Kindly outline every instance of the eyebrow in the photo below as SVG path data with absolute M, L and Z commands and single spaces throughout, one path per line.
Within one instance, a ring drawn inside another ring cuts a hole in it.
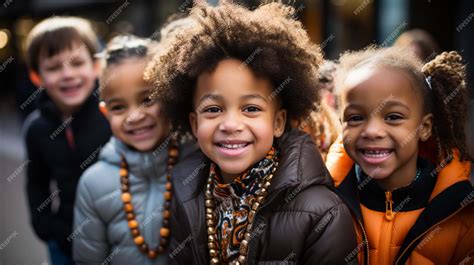
M 151 97 L 152 91 L 150 89 L 146 89 L 142 91 L 137 94 L 139 96 L 143 96 L 149 94 Z M 117 101 L 121 101 L 121 99 L 116 97 L 113 97 L 113 98 L 109 100 L 105 100 L 107 104 L 108 103 Z
M 408 111 L 410 111 L 410 108 L 405 104 L 399 101 L 395 101 L 392 100 L 388 101 L 384 104 L 386 106 L 384 106 L 385 108 L 392 107 L 399 107 L 397 106 L 404 108 Z
M 209 94 L 206 94 L 201 97 L 199 101 L 199 103 L 209 99 L 209 100 L 213 100 L 222 101 L 223 99 L 224 98 L 220 95 L 213 93 Z M 241 100 L 252 99 L 260 99 L 266 102 L 267 102 L 267 98 L 264 97 L 258 94 L 249 94 L 240 97 Z
M 199 104 L 206 100 L 214 100 L 221 101 L 223 99 L 222 96 L 219 95 L 214 93 L 209 93 L 211 94 L 206 94 L 201 97 L 199 101 Z
M 410 111 L 410 108 L 405 104 L 399 101 L 393 100 L 389 100 L 387 101 L 383 101 L 377 105 L 377 106 L 373 111 L 377 109 L 380 110 L 387 108 L 394 107 L 401 107 L 407 110 L 408 111 Z M 351 108 L 358 109 L 363 109 L 363 104 L 355 103 L 351 103 L 345 108 L 344 113 L 345 115 L 346 110 Z
M 119 102 L 122 100 L 119 98 L 114 98 L 104 101 L 107 103 L 105 104 L 110 104 L 115 102 Z
M 267 102 L 267 98 L 264 97 L 258 94 L 248 94 L 250 95 L 245 95 L 240 98 L 244 100 L 247 99 L 260 99 L 266 102 Z
M 147 95 L 151 96 L 152 92 L 150 89 L 146 88 L 146 89 L 140 92 L 139 93 L 138 95 L 140 96 Z

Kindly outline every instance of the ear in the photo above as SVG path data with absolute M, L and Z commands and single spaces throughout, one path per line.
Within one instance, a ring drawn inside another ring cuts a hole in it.
M 35 71 L 31 70 L 29 72 L 29 77 L 32 83 L 39 88 L 43 86 L 41 86 L 42 83 L 40 75 Z
M 107 104 L 103 101 L 100 101 L 98 107 L 99 105 L 99 109 L 102 114 L 108 119 L 108 111 L 106 105 Z
M 420 124 L 421 127 L 420 132 L 420 139 L 421 141 L 425 141 L 429 139 L 431 137 L 432 133 L 433 119 L 433 115 L 430 113 L 424 116 Z
M 193 134 L 196 139 L 197 137 L 197 131 L 198 127 L 197 120 L 197 115 L 194 111 L 189 113 L 189 120 L 192 131 Z
M 284 133 L 286 122 L 287 113 L 285 109 L 281 109 L 277 111 L 274 122 L 274 137 L 278 138 L 279 137 Z

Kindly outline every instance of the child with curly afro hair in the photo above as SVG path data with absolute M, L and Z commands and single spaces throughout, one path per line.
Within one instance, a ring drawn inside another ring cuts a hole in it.
M 424 65 L 410 50 L 397 47 L 385 48 L 369 47 L 359 52 L 348 52 L 340 58 L 341 68 L 338 74 L 338 84 L 343 135 L 343 151 L 340 143 L 330 148 L 326 163 L 335 181 L 338 193 L 350 208 L 361 240 L 365 243 L 359 254 L 360 263 L 381 264 L 466 264 L 474 248 L 474 218 L 473 189 L 469 179 L 471 158 L 466 149 L 466 137 L 465 133 L 467 86 L 465 76 L 465 66 L 458 52 L 444 52 Z
M 184 134 L 193 133 L 201 150 L 173 170 L 173 196 L 170 221 L 171 235 L 170 256 L 172 264 L 273 264 L 285 262 L 299 264 L 343 264 L 353 261 L 346 257 L 356 248 L 356 237 L 348 209 L 332 190 L 333 184 L 314 143 L 307 134 L 291 128 L 288 120 L 303 120 L 315 107 L 318 97 L 318 68 L 322 61 L 321 49 L 311 42 L 301 23 L 294 20 L 295 8 L 278 3 L 265 4 L 252 11 L 232 3 L 223 3 L 216 7 L 201 3 L 192 8 L 190 15 L 198 24 L 194 27 L 183 30 L 167 41 L 146 72 L 146 77 L 155 83 L 156 95 L 171 121 L 175 130 Z

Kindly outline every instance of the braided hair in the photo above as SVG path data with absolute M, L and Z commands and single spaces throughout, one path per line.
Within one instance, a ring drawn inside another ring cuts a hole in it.
M 96 57 L 103 59 L 103 64 L 104 70 L 111 66 L 119 64 L 126 59 L 133 58 L 145 58 L 150 56 L 150 51 L 152 47 L 155 43 L 149 39 L 140 38 L 136 36 L 132 35 L 118 35 L 110 40 L 107 45 L 103 52 L 96 55 Z
M 427 83 L 431 90 L 431 102 L 432 104 L 430 109 L 434 117 L 434 124 L 433 134 L 440 145 L 443 157 L 447 157 L 451 155 L 452 149 L 459 149 L 461 160 L 470 159 L 466 145 L 465 127 L 467 116 L 467 102 L 468 94 L 466 80 L 466 70 L 461 57 L 456 51 L 450 52 L 443 52 L 431 61 L 425 64 L 422 69 L 422 73 L 427 78 Z

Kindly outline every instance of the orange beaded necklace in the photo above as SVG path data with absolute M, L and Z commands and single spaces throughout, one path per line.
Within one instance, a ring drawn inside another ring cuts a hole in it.
M 176 143 L 171 143 L 168 152 L 168 161 L 167 172 L 164 196 L 165 201 L 163 208 L 163 219 L 162 226 L 160 230 L 160 234 L 161 238 L 159 244 L 155 249 L 151 249 L 145 241 L 138 228 L 139 227 L 132 203 L 132 197 L 129 186 L 130 186 L 128 165 L 124 156 L 122 154 L 121 161 L 120 175 L 121 183 L 121 188 L 122 192 L 121 199 L 123 203 L 123 211 L 124 209 L 128 221 L 128 225 L 134 240 L 134 242 L 142 253 L 146 253 L 149 259 L 155 259 L 160 254 L 164 253 L 168 244 L 168 239 L 170 235 L 169 223 L 169 219 L 171 215 L 169 208 L 172 195 L 171 171 L 177 160 L 179 152 Z

